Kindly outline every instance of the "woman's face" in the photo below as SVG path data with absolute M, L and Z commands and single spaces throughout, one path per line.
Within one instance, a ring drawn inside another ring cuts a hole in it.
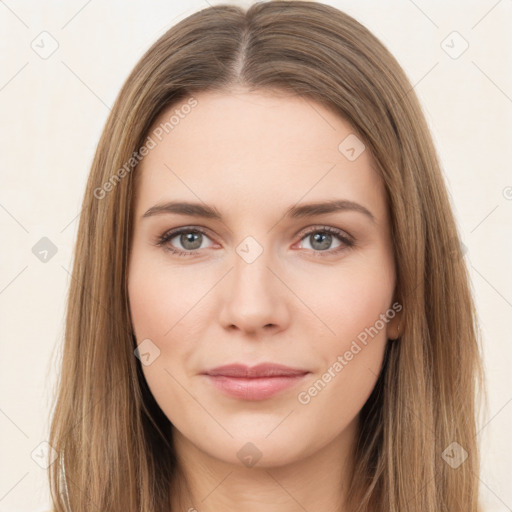
M 134 205 L 134 229 L 129 265 L 128 285 L 130 309 L 144 374 L 157 403 L 173 425 L 177 437 L 212 457 L 235 464 L 276 466 L 296 461 L 355 434 L 358 414 L 376 383 L 388 338 L 395 338 L 399 306 L 393 303 L 395 278 L 389 219 L 382 181 L 372 166 L 371 156 L 348 123 L 316 102 L 292 95 L 239 90 L 231 93 L 201 93 L 163 112 L 152 128 L 147 153 L 136 172 L 141 173 Z

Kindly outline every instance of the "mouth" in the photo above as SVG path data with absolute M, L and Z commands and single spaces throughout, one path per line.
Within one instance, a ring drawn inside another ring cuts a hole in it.
M 242 364 L 231 364 L 213 368 L 202 373 L 215 388 L 228 395 L 238 399 L 254 401 L 267 399 L 296 385 L 310 372 L 306 370 L 270 363 L 263 363 L 253 367 Z

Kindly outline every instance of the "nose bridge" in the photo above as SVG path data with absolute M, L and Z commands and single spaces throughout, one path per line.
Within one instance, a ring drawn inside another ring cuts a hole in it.
M 272 264 L 273 258 L 270 249 L 265 241 L 260 242 L 251 236 L 247 236 L 235 249 L 234 266 L 232 274 L 232 289 L 233 295 L 237 297 L 240 303 L 255 300 L 265 299 L 269 301 L 276 295 L 270 291 L 275 287 L 275 278 L 269 268 Z
M 288 308 L 285 302 L 285 294 L 278 288 L 283 286 L 268 267 L 272 268 L 274 260 L 271 250 L 266 247 L 252 236 L 248 236 L 236 247 L 233 262 L 233 268 L 227 280 L 227 289 L 224 296 L 224 302 L 222 307 L 221 318 L 223 325 L 228 326 L 234 325 L 243 330 L 249 330 L 253 331 L 271 324 L 282 328 L 287 321 Z

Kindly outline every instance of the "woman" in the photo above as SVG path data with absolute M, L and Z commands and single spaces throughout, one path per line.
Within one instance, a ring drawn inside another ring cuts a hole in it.
M 339 511 L 478 511 L 478 449 L 475 439 L 475 397 L 482 380 L 475 313 L 454 219 L 431 137 L 412 87 L 396 60 L 366 28 L 344 13 L 322 3 L 274 1 L 243 8 L 225 5 L 210 7 L 188 17 L 169 30 L 143 56 L 123 86 L 99 142 L 83 202 L 68 307 L 61 380 L 49 440 L 61 457 L 49 469 L 55 510 L 90 511 L 334 510 Z

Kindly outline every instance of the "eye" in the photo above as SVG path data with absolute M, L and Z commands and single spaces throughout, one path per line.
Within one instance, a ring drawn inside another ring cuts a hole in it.
M 310 248 L 316 255 L 323 256 L 331 255 L 352 247 L 355 245 L 354 240 L 341 230 L 328 226 L 318 226 L 309 229 L 302 237 L 300 241 L 307 240 L 310 244 Z M 198 228 L 184 227 L 166 232 L 157 239 L 156 245 L 161 246 L 170 252 L 179 256 L 192 256 L 198 253 L 200 249 L 204 249 L 203 242 L 209 238 L 203 230 Z M 332 242 L 337 239 L 339 243 L 334 249 L 331 248 Z M 176 248 L 176 244 L 180 244 L 182 248 Z M 175 238 L 176 242 L 172 242 Z
M 179 256 L 185 256 L 192 255 L 200 249 L 205 248 L 201 246 L 204 238 L 208 238 L 205 232 L 197 228 L 190 228 L 184 227 L 164 233 L 157 241 L 157 245 L 165 247 L 165 249 Z M 173 239 L 177 239 L 177 244 L 178 242 L 184 249 L 176 249 L 174 245 L 170 243 Z
M 328 226 L 317 227 L 310 228 L 301 239 L 301 241 L 305 240 L 309 242 L 311 249 L 316 253 L 326 253 L 326 255 L 331 255 L 333 254 L 354 246 L 355 242 L 346 234 L 341 230 Z M 332 244 L 336 238 L 340 243 L 333 249 Z M 324 256 L 324 254 L 319 254 L 320 256 Z

